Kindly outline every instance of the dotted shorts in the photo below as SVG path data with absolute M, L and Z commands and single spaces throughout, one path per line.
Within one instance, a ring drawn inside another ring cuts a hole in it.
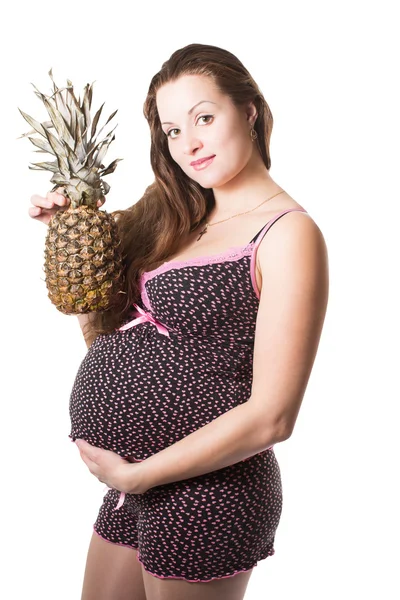
M 234 575 L 252 568 L 260 561 L 274 554 L 274 541 L 282 510 L 282 490 L 280 469 L 274 452 L 271 448 L 242 461 L 200 476 L 151 488 L 143 494 L 126 494 L 125 502 L 119 509 L 114 511 L 120 495 L 117 490 L 111 489 L 105 495 L 93 528 L 98 535 L 109 542 L 137 549 L 139 561 L 148 572 L 160 578 L 176 578 L 194 582 L 204 582 Z

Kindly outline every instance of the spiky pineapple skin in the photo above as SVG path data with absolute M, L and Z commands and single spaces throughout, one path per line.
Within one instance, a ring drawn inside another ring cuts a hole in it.
M 123 283 L 123 261 L 120 249 L 120 241 L 115 220 L 110 214 L 97 208 L 82 206 L 75 208 L 71 206 L 64 210 L 60 210 L 55 213 L 49 223 L 45 243 L 45 260 L 44 267 L 46 286 L 48 290 L 48 296 L 57 309 L 65 314 L 82 314 L 92 312 L 104 311 L 112 307 Z

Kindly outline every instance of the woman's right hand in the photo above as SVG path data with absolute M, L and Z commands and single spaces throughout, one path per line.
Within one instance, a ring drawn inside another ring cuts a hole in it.
M 29 208 L 29 216 L 34 219 L 48 225 L 53 215 L 59 210 L 66 210 L 70 204 L 70 199 L 57 191 L 52 192 L 50 190 L 45 197 L 38 195 L 31 196 L 31 202 L 34 206 Z M 96 203 L 100 207 L 106 201 L 104 196 Z M 64 191 L 62 187 L 59 191 Z

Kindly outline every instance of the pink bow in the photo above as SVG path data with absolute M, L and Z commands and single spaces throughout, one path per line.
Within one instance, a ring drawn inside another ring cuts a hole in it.
M 123 504 L 125 500 L 126 495 L 125 492 L 120 492 L 120 495 L 119 500 L 117 506 L 112 510 L 118 510 Z M 106 485 L 104 489 L 104 491 L 113 489 Z
M 136 309 L 143 316 L 140 316 L 127 323 L 118 329 L 121 331 L 125 330 L 134 326 L 142 322 L 148 321 L 152 323 L 156 326 L 159 333 L 169 336 L 169 333 L 166 327 L 163 325 L 150 314 L 142 310 L 138 305 L 134 303 L 133 305 Z

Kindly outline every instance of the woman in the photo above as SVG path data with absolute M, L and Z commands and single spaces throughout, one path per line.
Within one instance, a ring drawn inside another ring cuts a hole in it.
M 90 472 L 110 487 L 101 505 L 88 552 L 82 600 L 102 600 L 243 599 L 254 565 L 275 553 L 273 545 L 282 510 L 281 473 L 272 447 L 291 436 L 320 341 L 328 300 L 328 256 L 323 234 L 307 212 L 272 179 L 269 147 L 273 118 L 261 91 L 241 62 L 229 52 L 215 46 L 192 44 L 174 52 L 151 81 L 143 110 L 151 131 L 151 162 L 156 180 L 130 209 L 114 213 L 123 243 L 127 275 L 126 294 L 118 311 L 79 316 L 88 347 L 70 394 L 71 433 Z M 68 206 L 68 199 L 56 192 L 32 197 L 31 216 L 47 223 L 52 213 Z

